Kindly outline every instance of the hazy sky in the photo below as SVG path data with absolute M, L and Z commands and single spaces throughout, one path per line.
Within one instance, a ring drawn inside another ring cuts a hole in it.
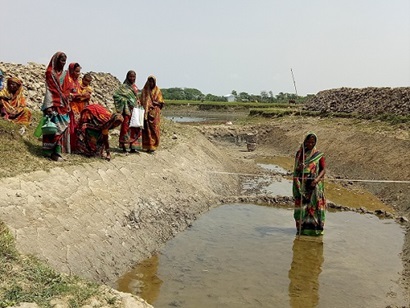
M 294 73 L 298 95 L 304 95 L 331 88 L 381 86 L 393 87 L 410 86 L 410 0 L 206 0 L 115 0 L 110 1 L 102 0 L 0 0 L 1 15 L 0 38 L 0 61 L 25 64 L 31 62 L 47 64 L 55 51 L 64 51 L 68 57 L 68 62 L 79 62 L 85 71 L 109 72 L 123 81 L 127 70 L 134 69 L 138 75 L 137 85 L 142 88 L 148 75 L 155 74 L 160 88 L 183 87 L 196 88 L 205 94 L 226 95 L 233 90 L 255 94 L 265 91 L 295 93 L 290 68 Z

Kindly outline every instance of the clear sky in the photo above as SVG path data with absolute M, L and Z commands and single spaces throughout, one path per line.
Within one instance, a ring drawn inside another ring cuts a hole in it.
M 225 95 L 234 91 L 255 94 L 265 91 L 295 93 L 291 70 L 294 74 L 298 95 L 313 94 L 326 89 L 344 87 L 389 87 L 410 86 L 410 0 L 202 0 L 68 0 L 0 0 L 0 61 L 25 64 L 31 62 L 47 64 L 55 51 L 65 51 L 69 62 L 79 62 L 85 71 L 109 72 L 123 81 L 128 70 L 134 70 L 138 73 L 137 85 L 142 88 L 149 74 L 155 75 L 159 86 L 163 88 L 178 87 L 196 88 L 205 94 Z

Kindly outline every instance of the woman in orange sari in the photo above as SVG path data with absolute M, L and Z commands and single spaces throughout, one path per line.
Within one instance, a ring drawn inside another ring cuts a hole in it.
M 77 127 L 80 117 L 80 112 L 84 109 L 86 105 L 86 101 L 90 100 L 91 94 L 83 91 L 80 82 L 79 77 L 81 73 L 81 67 L 79 63 L 70 63 L 66 74 L 64 78 L 63 85 L 63 91 L 69 99 L 70 107 L 71 109 L 69 113 L 70 119 L 70 147 L 71 152 L 75 152 L 77 149 L 77 140 L 75 130 Z
M 156 79 L 154 75 L 149 76 L 145 85 L 142 91 L 141 102 L 145 110 L 144 128 L 142 134 L 142 143 L 143 149 L 147 151 L 147 153 L 152 153 L 158 148 L 160 140 L 160 122 L 161 110 L 164 106 L 164 102 L 161 90 L 156 84 Z
M 41 108 L 45 116 L 50 118 L 52 122 L 56 124 L 57 128 L 57 133 L 50 135 L 43 135 L 43 151 L 44 155 L 50 157 L 52 160 L 59 161 L 63 160 L 61 153 L 70 151 L 70 144 L 69 131 L 68 129 L 70 121 L 68 113 L 70 111 L 69 98 L 63 91 L 63 87 L 62 87 L 65 75 L 64 68 L 67 58 L 64 52 L 57 52 L 52 57 L 46 71 L 46 92 L 43 103 L 42 108 Z
M 26 106 L 26 101 L 23 93 L 23 89 L 22 82 L 20 79 L 13 77 L 7 79 L 6 86 L 3 90 L 0 91 L 0 112 L 2 117 L 16 123 L 22 124 L 26 126 L 30 125 L 31 116 L 31 112 Z

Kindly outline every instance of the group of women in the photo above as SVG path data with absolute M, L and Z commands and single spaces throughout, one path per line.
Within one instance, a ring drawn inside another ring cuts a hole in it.
M 138 149 L 141 145 L 139 142 L 141 136 L 142 138 L 142 147 L 148 153 L 152 153 L 158 148 L 160 139 L 160 112 L 164 105 L 164 101 L 161 91 L 156 84 L 156 79 L 153 75 L 149 76 L 142 90 L 141 97 L 139 100 L 138 88 L 135 83 L 136 79 L 136 72 L 131 70 L 127 74 L 123 83 L 115 92 L 113 96 L 116 112 L 122 115 L 124 120 L 121 125 L 120 131 L 119 142 L 120 147 L 124 153 L 129 149 L 130 153 L 138 153 Z M 131 127 L 130 122 L 133 110 L 139 106 L 142 106 L 144 110 L 144 127 Z
M 149 76 L 142 92 L 140 100 L 136 83 L 136 71 L 129 71 L 124 81 L 116 91 L 113 96 L 115 108 L 115 112 L 111 113 L 101 105 L 89 103 L 92 90 L 89 85 L 91 81 L 91 76 L 87 74 L 80 80 L 81 66 L 77 63 L 70 63 L 67 71 L 63 71 L 67 58 L 64 52 L 57 52 L 51 59 L 46 72 L 46 94 L 42 109 L 46 117 L 50 117 L 52 122 L 57 125 L 57 132 L 52 135 L 43 135 L 43 148 L 45 155 L 49 156 L 54 160 L 62 160 L 61 152 L 84 154 L 88 156 L 100 156 L 111 159 L 108 138 L 108 131 L 120 125 L 119 147 L 126 153 L 128 147 L 131 153 L 138 153 L 140 136 L 142 139 L 142 148 L 151 154 L 158 148 L 160 137 L 160 111 L 164 104 L 162 94 L 156 83 L 155 76 Z M 144 127 L 131 127 L 130 122 L 133 111 L 138 105 L 142 105 L 145 111 Z
M 89 156 L 100 156 L 110 160 L 110 148 L 108 140 L 109 130 L 120 125 L 119 147 L 125 152 L 136 153 L 141 148 L 152 154 L 158 147 L 160 138 L 160 111 L 164 105 L 164 102 L 161 91 L 157 86 L 155 76 L 149 76 L 141 94 L 136 85 L 136 71 L 128 71 L 125 80 L 115 92 L 113 96 L 115 108 L 113 113 L 97 103 L 90 104 L 92 89 L 90 85 L 92 78 L 91 74 L 86 74 L 80 79 L 81 67 L 79 63 L 70 63 L 67 70 L 64 70 L 67 58 L 65 52 L 57 52 L 52 57 L 47 67 L 45 76 L 46 92 L 41 109 L 44 115 L 36 131 L 42 132 L 42 147 L 44 155 L 56 161 L 63 161 L 62 153 L 77 153 Z M 29 125 L 31 118 L 31 113 L 26 104 L 21 80 L 12 77 L 7 79 L 6 85 L 0 92 L 0 111 L 3 118 L 25 125 Z M 131 127 L 130 122 L 133 111 L 137 106 L 146 112 L 142 127 Z M 0 81 L 3 86 L 3 74 L 0 70 Z

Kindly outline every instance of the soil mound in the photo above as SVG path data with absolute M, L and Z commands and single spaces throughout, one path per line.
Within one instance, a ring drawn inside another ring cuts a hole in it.
M 359 89 L 357 88 L 345 88 L 333 89 L 321 91 L 307 101 L 304 107 L 305 110 L 318 111 L 322 113 L 356 113 L 360 115 L 373 116 L 377 116 L 383 114 L 391 114 L 405 116 L 410 114 L 410 87 L 390 88 L 385 87 L 381 88 L 371 87 Z

